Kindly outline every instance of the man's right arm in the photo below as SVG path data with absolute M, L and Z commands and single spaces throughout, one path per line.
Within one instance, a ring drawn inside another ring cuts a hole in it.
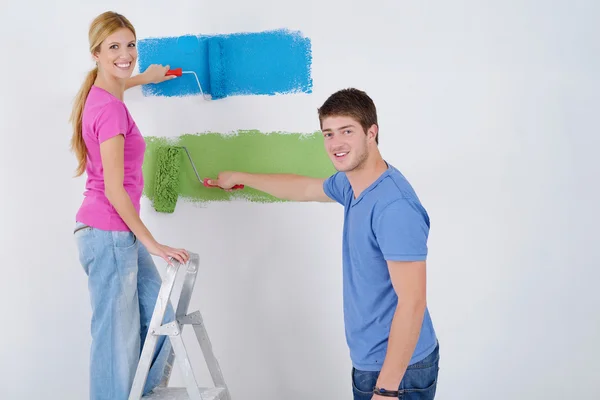
M 315 178 L 293 174 L 255 174 L 240 172 L 221 172 L 217 180 L 209 180 L 209 184 L 218 186 L 227 190 L 238 184 L 242 184 L 264 192 L 280 199 L 301 202 L 305 201 L 324 202 L 330 202 L 335 201 L 324 193 L 323 185 L 326 179 L 322 178 Z

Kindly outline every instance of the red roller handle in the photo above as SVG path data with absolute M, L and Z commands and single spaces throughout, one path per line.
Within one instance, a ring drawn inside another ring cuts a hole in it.
M 175 69 L 171 69 L 167 71 L 165 75 L 167 76 L 172 75 L 178 76 L 182 76 L 182 68 L 177 68 Z
M 208 182 L 209 179 L 207 177 L 203 182 L 205 187 L 219 187 L 216 185 L 210 185 Z M 230 189 L 235 189 L 233 190 L 240 189 L 244 189 L 244 185 L 243 184 L 239 184 L 234 186 Z

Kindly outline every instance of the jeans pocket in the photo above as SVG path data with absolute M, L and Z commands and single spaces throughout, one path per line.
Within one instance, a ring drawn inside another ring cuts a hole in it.
M 89 268 L 95 257 L 95 252 L 94 254 L 95 247 L 94 228 L 78 222 L 75 227 L 73 233 L 77 249 L 79 262 L 86 275 L 89 275 Z
M 86 232 L 88 232 L 92 230 L 92 227 L 89 226 L 85 224 L 78 222 L 77 222 L 74 229 L 73 233 L 77 238 L 77 235 L 80 235 Z
M 113 247 L 126 250 L 134 247 L 137 243 L 137 237 L 130 231 L 111 231 L 112 238 L 113 242 Z
M 379 373 L 378 371 L 362 371 L 352 368 L 352 388 L 355 395 L 366 396 L 364 397 L 370 399 L 373 394 L 373 391 L 376 385 Z
M 135 282 L 137 277 L 139 250 L 137 237 L 130 231 L 112 231 L 110 232 L 112 239 L 112 250 L 116 259 L 116 266 L 118 273 L 122 280 L 122 283 L 124 290 L 129 290 Z
M 434 398 L 436 392 L 439 367 L 438 360 L 436 357 L 433 362 L 421 363 L 409 367 L 406 371 L 403 381 L 400 398 L 408 400 L 430 400 Z
M 435 380 L 426 387 L 413 388 L 409 388 L 400 390 L 400 394 L 399 398 L 405 400 L 432 400 L 434 399 L 437 387 L 437 379 L 433 379 Z

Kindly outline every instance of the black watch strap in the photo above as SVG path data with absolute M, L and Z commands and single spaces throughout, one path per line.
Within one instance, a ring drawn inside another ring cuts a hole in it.
M 396 399 L 399 395 L 399 391 L 397 390 L 391 391 L 393 390 L 388 390 L 381 388 L 375 387 L 373 391 L 374 394 L 385 397 L 396 397 Z

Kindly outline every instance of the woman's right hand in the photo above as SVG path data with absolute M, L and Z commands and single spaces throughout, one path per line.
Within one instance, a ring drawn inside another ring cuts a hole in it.
M 150 254 L 160 257 L 166 261 L 169 265 L 174 266 L 169 258 L 170 257 L 174 258 L 184 265 L 189 259 L 189 253 L 184 249 L 173 248 L 159 243 L 155 242 L 148 246 L 147 245 L 147 249 Z

